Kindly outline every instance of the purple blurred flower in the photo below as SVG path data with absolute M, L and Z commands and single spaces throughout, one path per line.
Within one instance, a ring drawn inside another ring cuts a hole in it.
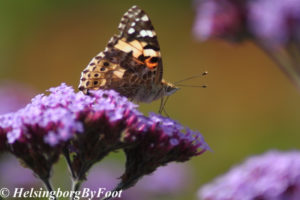
M 300 36 L 300 0 L 250 0 L 246 1 L 232 0 L 196 0 L 196 6 L 197 12 L 194 27 L 195 36 L 203 40 L 214 37 L 218 37 L 232 41 L 238 41 L 246 36 L 250 36 L 256 40 L 261 41 L 270 45 L 281 45 L 294 40 L 295 41 L 299 42 Z
M 194 28 L 195 36 L 203 40 L 210 38 L 221 38 L 230 41 L 240 42 L 244 39 L 250 39 L 268 55 L 298 88 L 300 91 L 300 4 L 300 0 L 247 0 L 243 1 L 239 0 L 196 0 L 196 6 L 197 10 Z
M 169 164 L 169 165 L 159 168 L 152 174 L 143 178 L 137 185 L 123 192 L 121 199 L 124 200 L 136 200 L 140 199 L 149 200 L 162 195 L 175 196 L 175 195 L 189 187 L 190 178 L 189 170 L 186 166 L 173 163 Z M 120 174 L 122 170 L 119 163 L 115 162 L 105 162 L 90 171 L 88 175 L 87 180 L 83 185 L 82 188 L 89 188 L 93 190 L 97 190 L 100 188 L 105 188 L 108 190 L 112 190 L 117 183 L 118 182 L 117 178 L 118 178 L 117 174 Z
M 104 162 L 98 165 L 91 169 L 92 170 L 88 173 L 87 180 L 84 184 L 83 182 L 82 188 L 89 188 L 92 190 L 97 190 L 100 188 L 105 188 L 108 190 L 112 190 L 118 182 L 119 175 L 122 171 L 122 170 L 119 163 L 111 161 L 107 162 L 104 161 Z
M 0 126 L 4 133 L 5 143 L 0 146 L 7 147 L 9 151 L 19 158 L 43 180 L 48 180 L 52 166 L 58 159 L 62 152 L 65 156 L 71 171 L 76 191 L 85 179 L 86 174 L 91 167 L 109 153 L 119 149 L 124 149 L 127 157 L 126 170 L 119 188 L 125 189 L 133 185 L 144 175 L 151 173 L 158 167 L 173 161 L 183 162 L 194 156 L 199 155 L 206 151 L 208 147 L 200 133 L 185 129 L 175 121 L 161 116 L 152 114 L 150 117 L 146 117 L 136 110 L 137 106 L 115 92 L 111 90 L 102 90 L 92 91 L 90 95 L 85 95 L 81 92 L 75 93 L 73 89 L 65 84 L 62 84 L 58 87 L 49 89 L 50 95 L 38 95 L 24 108 L 16 112 L 0 116 Z
M 248 11 L 249 29 L 252 34 L 260 40 L 272 45 L 284 44 L 293 40 L 300 41 L 300 0 L 258 0 L 254 1 L 249 1 L 248 6 Z
M 260 199 L 267 200 L 296 200 L 300 199 L 300 152 L 296 151 L 288 152 L 271 151 L 262 155 L 249 158 L 242 164 L 233 168 L 226 174 L 218 178 L 211 183 L 202 187 L 198 194 L 199 198 L 205 200 L 256 200 Z
M 21 187 L 29 189 L 35 186 L 40 186 L 39 182 L 37 178 L 33 176 L 32 172 L 28 169 L 22 167 L 18 161 L 13 157 L 8 155 L 4 155 L 6 156 L 1 157 L 0 168 L 0 175 L 1 179 L 0 182 L 0 188 L 5 187 L 11 190 L 12 191 L 17 187 L 21 188 Z
M 185 165 L 176 163 L 171 163 L 166 166 L 160 167 L 154 172 L 154 173 L 144 177 L 136 186 L 136 187 L 132 189 L 141 190 L 142 190 L 146 193 L 149 193 L 149 195 L 166 195 L 171 196 L 169 195 L 174 195 L 174 196 L 188 188 L 190 186 L 191 186 L 192 179 L 189 167 Z
M 34 94 L 34 90 L 30 87 L 20 83 L 12 81 L 1 81 L 0 84 L 0 114 L 6 114 L 4 113 L 14 112 L 26 105 L 26 104 L 30 102 L 30 100 Z
M 244 36 L 245 18 L 245 14 L 243 5 L 239 1 L 231 0 L 196 0 L 196 10 L 197 8 L 196 18 L 194 26 L 194 33 L 196 37 L 202 40 L 205 40 L 209 38 L 213 38 L 218 37 L 228 39 L 232 41 L 240 40 Z

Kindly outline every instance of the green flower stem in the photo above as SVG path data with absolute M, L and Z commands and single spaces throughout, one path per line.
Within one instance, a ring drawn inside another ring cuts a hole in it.
M 41 179 L 41 180 L 43 183 L 45 187 L 49 192 L 53 191 L 53 188 L 49 180 L 50 179 Z M 54 197 L 54 200 L 56 200 L 56 197 Z

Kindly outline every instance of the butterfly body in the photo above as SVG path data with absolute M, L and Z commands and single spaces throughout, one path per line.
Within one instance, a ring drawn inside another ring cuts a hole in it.
M 112 37 L 109 42 L 105 50 L 101 52 L 95 57 L 91 61 L 82 73 L 80 81 L 79 90 L 80 90 L 87 94 L 89 90 L 108 89 L 114 89 L 122 95 L 136 102 L 142 102 L 149 103 L 153 101 L 172 94 L 178 90 L 178 88 L 172 84 L 166 81 L 162 77 L 163 73 L 162 60 L 156 34 L 149 18 L 141 9 L 136 6 L 132 6 L 124 15 L 119 26 L 120 34 Z

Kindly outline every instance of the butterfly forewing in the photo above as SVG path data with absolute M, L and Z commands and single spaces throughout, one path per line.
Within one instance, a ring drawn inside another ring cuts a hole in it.
M 113 89 L 133 100 L 146 102 L 150 102 L 160 97 L 162 88 L 164 83 L 162 83 L 162 75 L 163 71 L 162 62 L 158 40 L 155 32 L 149 17 L 146 13 L 137 6 L 133 6 L 126 12 L 122 18 L 118 28 L 120 32 L 119 34 L 115 35 L 110 39 L 106 48 L 95 57 L 92 60 L 83 72 L 80 81 L 79 89 L 86 93 L 90 90 L 105 89 Z

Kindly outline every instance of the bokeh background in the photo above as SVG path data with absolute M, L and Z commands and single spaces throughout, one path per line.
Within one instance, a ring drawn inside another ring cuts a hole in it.
M 299 148 L 300 112 L 300 93 L 269 58 L 258 48 L 249 41 L 242 44 L 228 44 L 223 41 L 213 40 L 202 42 L 196 40 L 192 33 L 195 14 L 193 1 L 167 0 L 136 1 L 120 0 L 76 1 L 78 0 L 50 1 L 31 0 L 27 1 L 8 1 L 0 0 L 0 88 L 10 82 L 15 85 L 8 91 L 14 91 L 18 94 L 25 90 L 26 102 L 36 94 L 43 92 L 50 87 L 57 86 L 63 81 L 77 89 L 81 72 L 89 62 L 91 58 L 104 49 L 107 42 L 112 35 L 116 33 L 119 21 L 124 12 L 134 4 L 138 5 L 148 13 L 157 32 L 164 64 L 164 78 L 174 82 L 206 71 L 210 72 L 207 77 L 193 80 L 185 84 L 201 85 L 207 84 L 209 88 L 183 88 L 171 97 L 167 105 L 167 110 L 171 117 L 184 125 L 201 132 L 212 150 L 181 165 L 187 166 L 192 175 L 185 185 L 185 189 L 173 196 L 166 195 L 153 198 L 163 200 L 174 199 L 179 200 L 196 198 L 197 189 L 202 185 L 228 170 L 232 166 L 244 160 L 248 156 L 261 153 L 271 149 L 288 150 Z M 70 184 L 64 160 L 55 165 L 52 181 L 55 187 L 68 189 Z M 109 156 L 106 160 L 111 160 L 122 168 L 125 162 L 123 154 L 119 152 Z M 158 111 L 159 101 L 148 105 L 140 104 L 140 110 L 145 113 Z M 7 174 L 14 173 L 2 164 L 8 161 L 8 157 L 2 155 L 0 169 Z M 1 93 L 0 102 L 4 102 L 9 106 L 10 101 L 2 101 L 8 93 Z M 0 187 L 7 185 L 6 179 L 0 177 Z M 2 103 L 1 107 L 7 107 Z

